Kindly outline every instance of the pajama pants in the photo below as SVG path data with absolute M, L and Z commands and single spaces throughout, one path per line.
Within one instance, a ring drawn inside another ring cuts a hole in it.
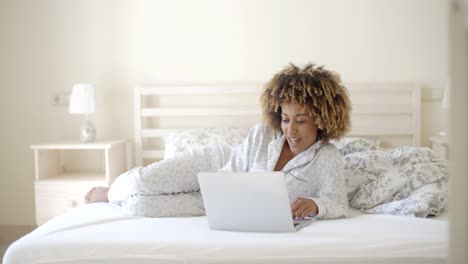
M 121 204 L 123 210 L 126 214 L 138 216 L 151 217 L 199 216 L 205 214 L 197 176 L 199 172 L 215 172 L 222 168 L 225 163 L 229 160 L 232 149 L 228 147 L 215 145 L 202 148 L 192 149 L 168 159 L 153 163 L 145 167 L 137 167 L 123 174 L 117 178 L 110 188 L 109 193 L 109 202 Z

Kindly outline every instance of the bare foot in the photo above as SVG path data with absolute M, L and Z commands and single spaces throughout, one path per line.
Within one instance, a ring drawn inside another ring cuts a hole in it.
M 105 202 L 109 202 L 108 198 L 108 194 L 109 188 L 107 187 L 96 186 L 98 187 L 93 187 L 85 196 L 85 202 L 86 204 L 90 203 Z

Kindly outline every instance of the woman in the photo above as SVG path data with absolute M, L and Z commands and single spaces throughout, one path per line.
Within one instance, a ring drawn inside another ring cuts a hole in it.
M 201 171 L 280 171 L 285 172 L 293 216 L 300 218 L 315 216 L 319 218 L 336 218 L 346 216 L 348 206 L 344 179 L 342 158 L 335 146 L 328 140 L 341 138 L 350 128 L 350 113 L 351 107 L 346 88 L 342 85 L 338 75 L 321 67 L 309 63 L 303 69 L 291 64 L 274 76 L 266 85 L 261 96 L 261 102 L 265 123 L 253 127 L 247 137 L 241 144 L 233 148 L 224 148 L 220 146 L 209 146 L 203 149 L 191 150 L 179 156 L 132 170 L 117 178 L 111 188 L 95 187 L 86 196 L 86 202 L 119 201 L 131 214 L 149 216 L 198 215 L 204 214 L 196 175 Z

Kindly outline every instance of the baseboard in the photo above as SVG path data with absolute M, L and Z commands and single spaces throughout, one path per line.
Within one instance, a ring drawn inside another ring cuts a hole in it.
M 36 225 L 0 225 L 0 243 L 10 243 L 16 240 L 29 233 L 37 227 Z

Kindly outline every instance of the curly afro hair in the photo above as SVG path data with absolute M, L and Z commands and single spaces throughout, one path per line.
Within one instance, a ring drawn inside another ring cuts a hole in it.
M 333 72 L 309 63 L 302 69 L 292 64 L 290 64 L 272 78 L 265 86 L 261 95 L 261 102 L 264 120 L 268 125 L 276 130 L 281 131 L 281 105 L 284 103 L 296 103 L 304 107 L 304 111 L 308 112 L 308 114 L 315 117 L 316 123 L 319 129 L 318 134 L 318 138 L 323 141 L 327 142 L 332 139 L 338 139 L 343 136 L 350 130 L 351 126 L 350 116 L 351 112 L 351 105 L 346 87 L 341 82 L 340 76 Z

